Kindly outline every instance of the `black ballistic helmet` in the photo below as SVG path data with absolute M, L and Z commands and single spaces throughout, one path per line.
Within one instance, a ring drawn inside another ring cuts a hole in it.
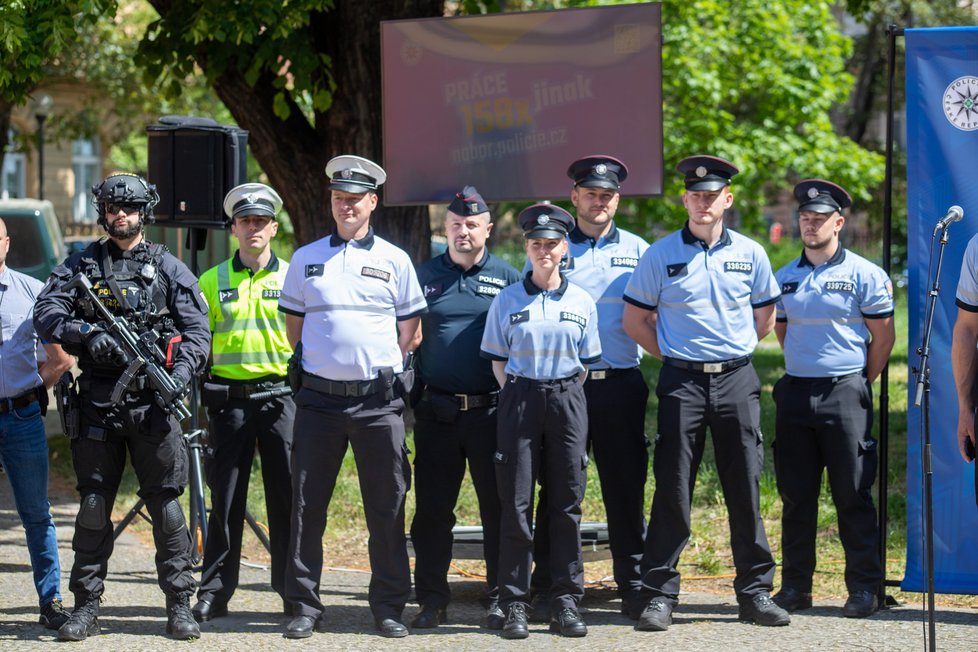
M 98 215 L 98 222 L 102 227 L 107 227 L 106 210 L 106 204 L 129 204 L 138 206 L 141 222 L 145 224 L 152 224 L 154 220 L 153 208 L 157 205 L 160 199 L 155 185 L 149 183 L 140 176 L 132 173 L 117 172 L 108 176 L 99 184 L 92 187 L 92 203 L 96 206 Z

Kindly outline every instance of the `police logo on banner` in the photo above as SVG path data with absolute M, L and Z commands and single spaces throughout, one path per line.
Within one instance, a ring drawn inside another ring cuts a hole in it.
M 963 131 L 973 131 L 978 129 L 978 77 L 972 76 L 961 76 L 949 84 L 943 95 L 944 114 L 950 123 L 955 127 Z

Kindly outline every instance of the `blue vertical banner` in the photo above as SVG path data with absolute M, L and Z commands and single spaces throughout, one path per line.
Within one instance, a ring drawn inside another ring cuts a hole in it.
M 958 404 L 951 364 L 952 333 L 957 311 L 954 298 L 962 259 L 968 241 L 978 229 L 978 28 L 970 27 L 905 29 L 906 74 L 909 283 L 909 361 L 910 365 L 907 462 L 907 558 L 902 590 L 921 591 L 926 590 L 921 455 L 923 436 L 922 410 L 914 407 L 915 379 L 911 369 L 917 366 L 929 288 L 928 267 L 935 225 L 953 204 L 963 207 L 965 219 L 949 228 L 930 348 L 930 427 L 933 469 L 934 590 L 944 593 L 978 593 L 978 515 L 974 485 L 974 466 L 966 464 L 959 455 L 956 436 Z

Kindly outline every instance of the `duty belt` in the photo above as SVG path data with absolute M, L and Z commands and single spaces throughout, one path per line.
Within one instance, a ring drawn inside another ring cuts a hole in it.
M 591 369 L 588 373 L 587 380 L 602 380 L 607 379 L 633 371 L 637 367 L 633 367 L 629 368 L 619 368 L 597 369 Z
M 701 373 L 714 374 L 724 373 L 746 365 L 752 360 L 751 354 L 743 357 L 728 360 L 713 362 L 700 362 L 688 361 L 676 358 L 668 357 L 662 358 L 665 365 Z
M 249 399 L 254 394 L 284 387 L 286 381 L 283 379 L 277 381 L 273 381 L 257 383 L 234 383 L 224 382 L 223 379 L 215 379 L 214 382 L 227 385 L 228 389 L 228 399 L 243 400 Z
M 349 397 L 360 397 L 372 395 L 380 391 L 386 391 L 384 384 L 380 378 L 358 381 L 336 381 L 323 378 L 303 371 L 302 378 L 302 386 L 322 393 L 338 396 Z
M 11 398 L 0 398 L 0 414 L 4 414 L 16 409 L 26 407 L 38 400 L 38 392 L 41 388 L 35 388 L 19 396 Z
M 480 408 L 496 406 L 498 402 L 498 392 L 493 392 L 485 394 L 455 394 L 426 389 L 422 393 L 421 400 L 430 401 L 434 395 L 455 399 L 458 403 L 460 412 Z

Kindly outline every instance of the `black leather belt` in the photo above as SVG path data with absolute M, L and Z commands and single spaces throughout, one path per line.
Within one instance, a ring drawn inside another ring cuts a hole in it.
M 638 367 L 633 367 L 631 368 L 619 368 L 597 369 L 592 369 L 588 371 L 587 380 L 602 380 L 607 379 L 630 372 Z
M 0 414 L 4 414 L 16 409 L 24 408 L 38 400 L 38 392 L 40 388 L 30 390 L 19 396 L 12 398 L 4 398 L 0 399 Z
M 712 374 L 723 373 L 747 365 L 752 359 L 751 354 L 743 357 L 728 360 L 713 362 L 697 362 L 668 357 L 663 358 L 664 364 L 674 367 L 696 372 Z
M 579 382 L 579 377 L 577 374 L 565 378 L 557 379 L 533 379 L 525 377 L 517 376 L 511 374 L 507 376 L 509 382 L 526 384 L 532 386 L 540 386 L 550 388 L 563 388 Z
M 446 397 L 458 401 L 460 411 L 465 411 L 480 408 L 496 406 L 498 402 L 498 392 L 493 392 L 486 394 L 454 394 L 426 389 L 422 392 L 421 400 L 430 401 L 433 396 Z
M 303 372 L 302 377 L 302 386 L 322 393 L 338 396 L 349 397 L 360 397 L 372 395 L 380 391 L 386 391 L 384 384 L 379 378 L 375 379 L 358 381 L 336 381 L 322 378 L 315 375 Z

